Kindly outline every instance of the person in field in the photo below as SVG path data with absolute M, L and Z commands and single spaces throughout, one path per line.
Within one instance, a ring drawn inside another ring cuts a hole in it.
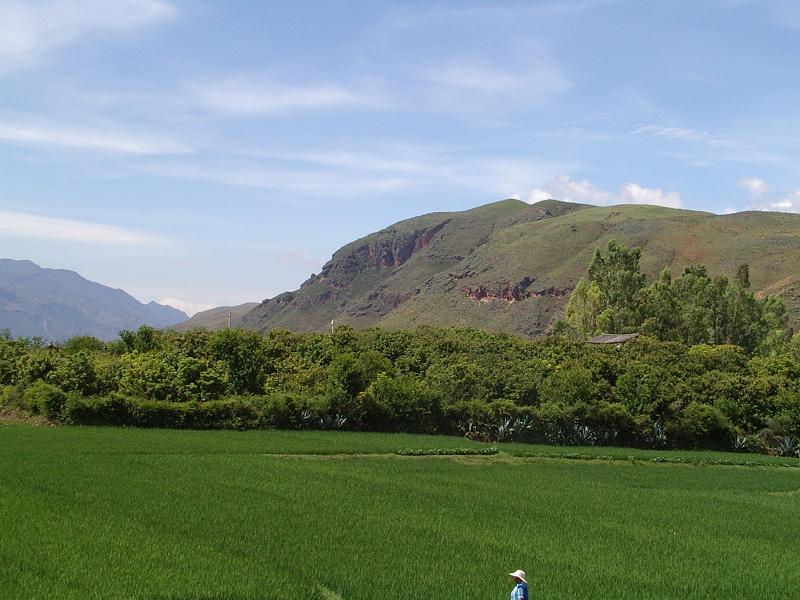
M 526 578 L 526 574 L 523 570 L 517 569 L 517 570 L 509 574 L 515 583 L 515 586 L 510 595 L 510 600 L 528 600 L 528 590 Z

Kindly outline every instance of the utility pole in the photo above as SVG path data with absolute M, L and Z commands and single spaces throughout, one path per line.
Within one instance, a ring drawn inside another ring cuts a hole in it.
M 229 311 L 228 314 L 228 329 L 230 329 L 232 325 L 232 311 Z

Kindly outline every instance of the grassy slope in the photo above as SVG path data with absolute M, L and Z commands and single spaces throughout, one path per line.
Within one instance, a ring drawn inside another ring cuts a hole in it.
M 482 284 L 495 287 L 502 282 L 518 281 L 527 276 L 536 278 L 533 289 L 573 287 L 584 273 L 595 248 L 604 248 L 611 238 L 642 249 L 642 268 L 651 277 L 664 267 L 670 267 L 676 276 L 689 264 L 705 263 L 711 272 L 732 275 L 739 263 L 750 263 L 753 289 L 784 296 L 796 326 L 800 319 L 800 215 L 765 213 L 747 213 L 725 216 L 648 206 L 614 206 L 578 210 L 556 218 L 519 224 L 498 231 L 459 267 L 474 272 L 475 276 L 461 281 L 458 287 L 448 290 L 443 288 L 405 303 L 378 324 L 399 328 L 407 324 L 466 325 L 524 334 L 539 334 L 562 310 L 567 298 L 528 298 L 513 304 L 500 301 L 477 303 L 466 298 L 463 288 Z
M 505 597 L 509 587 L 505 573 L 520 566 L 528 570 L 534 597 L 693 598 L 744 597 L 779 598 L 792 596 L 799 584 L 796 522 L 800 514 L 800 469 L 708 467 L 546 460 L 506 460 L 501 456 L 464 459 L 374 457 L 285 457 L 263 452 L 383 452 L 408 446 L 464 444 L 464 440 L 395 435 L 267 432 L 183 432 L 101 429 L 0 427 L 0 518 L 5 526 L 0 541 L 0 596 L 19 598 L 128 598 L 213 599 L 313 597 L 324 587 L 347 599 L 388 598 Z
M 467 211 L 452 213 L 434 213 L 407 220 L 348 244 L 336 252 L 321 274 L 306 281 L 300 289 L 292 294 L 293 300 L 286 306 L 274 300 L 257 308 L 244 319 L 242 326 L 259 330 L 283 327 L 297 331 L 321 330 L 329 326 L 331 319 L 359 327 L 374 325 L 393 308 L 390 301 L 388 308 L 385 299 L 400 295 L 440 298 L 440 279 L 456 271 L 462 262 L 490 239 L 496 231 L 517 223 L 546 218 L 579 209 L 584 206 L 550 202 L 532 206 L 517 200 L 504 200 Z M 388 267 L 379 266 L 378 259 L 381 249 L 401 247 L 406 240 L 420 237 L 438 227 L 442 227 L 425 246 L 414 252 L 406 262 Z
M 668 265 L 677 277 L 686 265 L 704 262 L 712 273 L 733 274 L 740 263 L 749 262 L 754 289 L 785 297 L 795 326 L 800 324 L 800 215 L 754 212 L 723 216 L 651 206 L 592 207 L 552 201 L 531 205 L 510 199 L 459 213 L 437 213 L 404 221 L 343 247 L 335 254 L 324 274 L 308 280 L 287 304 L 273 303 L 256 308 L 244 321 L 244 326 L 262 330 L 280 326 L 295 330 L 317 330 L 326 328 L 332 319 L 359 327 L 377 325 L 398 329 L 422 324 L 469 326 L 529 335 L 539 334 L 561 314 L 567 296 L 529 297 L 513 304 L 500 299 L 481 303 L 467 298 L 467 291 L 482 286 L 494 291 L 533 276 L 531 291 L 571 288 L 584 273 L 594 251 L 612 239 L 643 248 L 642 267 L 650 277 Z M 447 221 L 425 247 L 418 249 L 404 264 L 382 267 L 376 264 L 375 253 Z M 404 297 L 399 304 L 386 303 L 385 298 Z

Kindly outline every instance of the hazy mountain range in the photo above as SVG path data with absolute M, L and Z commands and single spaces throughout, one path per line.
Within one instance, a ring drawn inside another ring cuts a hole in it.
M 188 316 L 180 310 L 153 302 L 143 304 L 122 290 L 108 287 L 88 280 L 73 271 L 42 268 L 29 261 L 0 259 L 0 329 L 9 329 L 14 337 L 39 337 L 55 343 L 76 335 L 90 335 L 107 341 L 116 338 L 120 330 L 137 328 L 144 324 L 160 328 L 186 320 Z

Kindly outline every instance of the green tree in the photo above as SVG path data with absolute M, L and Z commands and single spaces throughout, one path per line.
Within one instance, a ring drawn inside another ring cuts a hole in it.
M 163 332 L 151 326 L 141 325 L 136 331 L 126 330 L 120 331 L 119 336 L 122 341 L 127 352 L 131 352 L 135 351 L 142 352 L 147 352 L 158 349 L 162 344 L 164 337 Z
M 585 338 L 595 335 L 598 331 L 597 319 L 606 306 L 607 301 L 597 283 L 581 278 L 570 296 L 565 309 L 565 321 L 576 331 Z
M 210 358 L 214 361 L 219 361 L 227 367 L 227 378 L 230 392 L 235 395 L 250 394 L 258 394 L 262 392 L 265 380 L 265 349 L 262 337 L 258 334 L 240 329 L 226 329 L 212 334 L 209 341 Z
M 586 337 L 599 332 L 616 333 L 635 330 L 641 322 L 641 314 L 638 296 L 645 283 L 645 276 L 640 271 L 639 263 L 641 252 L 639 248 L 630 249 L 612 239 L 608 244 L 604 255 L 600 250 L 596 250 L 588 269 L 588 278 L 581 279 L 569 299 L 565 314 L 566 321 L 580 333 Z

